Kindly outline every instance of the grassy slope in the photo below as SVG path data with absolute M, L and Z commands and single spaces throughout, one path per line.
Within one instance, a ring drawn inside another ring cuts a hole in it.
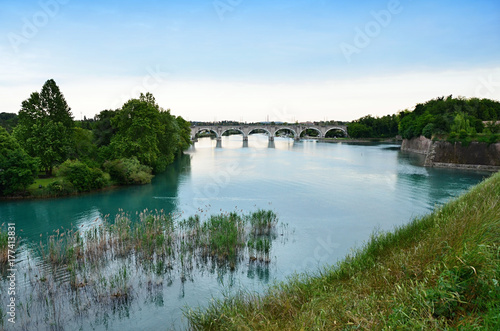
M 471 329 L 500 330 L 500 173 L 497 173 L 457 199 L 452 201 L 428 215 L 390 233 L 376 235 L 362 248 L 335 266 L 327 268 L 313 275 L 297 275 L 287 281 L 271 287 L 263 297 L 247 293 L 220 301 L 214 301 L 207 310 L 190 310 L 185 312 L 193 329 L 236 329 L 243 330 L 266 329 L 292 330 L 335 329 Z

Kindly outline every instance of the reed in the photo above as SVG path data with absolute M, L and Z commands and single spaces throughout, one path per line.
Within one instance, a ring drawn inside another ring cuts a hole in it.
M 24 262 L 24 287 L 19 289 L 17 296 L 19 324 L 15 326 L 22 330 L 51 329 L 66 329 L 67 325 L 78 325 L 83 316 L 108 319 L 112 312 L 127 311 L 133 301 L 140 297 L 145 301 L 145 296 L 154 297 L 159 295 L 152 290 L 161 291 L 163 282 L 171 284 L 176 277 L 182 282 L 193 280 L 193 271 L 207 269 L 222 274 L 236 269 L 239 263 L 249 258 L 247 245 L 252 239 L 255 243 L 256 265 L 266 268 L 273 239 L 272 233 L 277 223 L 277 215 L 263 211 L 246 215 L 229 212 L 212 215 L 203 220 L 198 214 L 182 220 L 176 220 L 176 216 L 156 210 L 146 210 L 132 215 L 120 210 L 112 219 L 108 215 L 96 219 L 87 227 L 81 226 L 75 229 L 57 229 L 50 234 L 41 235 L 39 241 L 28 253 L 28 260 Z M 6 233 L 0 231 L 0 249 L 4 250 L 8 240 Z M 0 328 L 7 326 L 5 320 L 0 318 Z M 6 300 L 5 293 L 0 292 L 1 300 Z M 94 327 L 92 323 L 86 326 Z
M 0 226 L 0 266 L 2 266 L 2 267 L 6 265 L 8 261 L 8 234 L 7 232 L 2 230 L 4 224 L 3 223 L 1 228 Z

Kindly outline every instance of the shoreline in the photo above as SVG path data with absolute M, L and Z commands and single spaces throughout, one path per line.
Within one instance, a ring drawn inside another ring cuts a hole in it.
M 395 138 L 366 138 L 362 139 L 352 138 L 340 138 L 334 139 L 336 138 L 310 138 L 320 142 L 333 143 L 339 143 L 343 142 L 350 143 L 392 143 L 401 144 L 402 140 Z
M 498 311 L 500 304 L 496 275 L 500 261 L 497 249 L 500 244 L 500 228 L 497 220 L 500 215 L 500 172 L 484 180 L 456 198 L 426 215 L 412 220 L 390 232 L 375 232 L 367 243 L 348 254 L 339 262 L 321 267 L 317 271 L 299 274 L 269 287 L 263 295 L 257 295 L 243 290 L 238 294 L 219 300 L 215 300 L 207 307 L 192 307 L 184 312 L 192 329 L 313 329 L 320 324 L 322 329 L 341 330 L 354 325 L 361 329 L 465 329 L 488 328 L 495 329 L 499 326 Z
M 465 145 L 460 142 L 451 143 L 445 140 L 433 140 L 423 136 L 419 136 L 409 140 L 405 139 L 401 145 L 401 151 L 404 152 L 418 154 L 425 156 L 424 167 L 429 167 L 492 172 L 500 171 L 500 143 L 488 144 L 484 142 L 473 141 Z
M 114 184 L 116 185 L 112 185 L 99 189 L 90 191 L 82 192 L 73 192 L 68 194 L 62 195 L 32 195 L 20 196 L 22 195 L 14 196 L 8 196 L 0 197 L 0 202 L 5 201 L 33 200 L 46 200 L 64 198 L 84 195 L 115 190 L 122 188 L 126 188 L 132 186 L 139 186 L 137 185 L 118 185 Z

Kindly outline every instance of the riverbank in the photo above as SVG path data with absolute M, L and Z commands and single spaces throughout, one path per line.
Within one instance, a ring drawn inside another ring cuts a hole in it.
M 319 142 L 336 143 L 346 142 L 349 143 L 378 143 L 376 142 L 385 143 L 396 143 L 401 144 L 402 140 L 395 137 L 391 138 L 316 138 Z
M 500 143 L 490 143 L 475 141 L 465 143 L 457 141 L 453 142 L 442 140 L 432 140 L 423 136 L 419 136 L 408 140 L 408 139 L 403 140 L 401 147 L 401 151 L 421 154 L 425 155 L 425 159 L 424 166 L 446 168 L 496 172 L 500 170 Z
M 467 193 L 437 209 L 433 213 L 413 221 L 389 233 L 377 234 L 363 247 L 355 251 L 338 264 L 310 274 L 297 275 L 268 289 L 264 296 L 245 293 L 211 303 L 207 309 L 186 310 L 185 314 L 189 320 L 191 328 L 212 330 L 239 329 L 251 330 L 255 329 L 274 330 L 326 329 L 330 330 L 353 329 L 420 329 L 471 328 L 500 329 L 500 292 L 500 172 L 471 189 Z

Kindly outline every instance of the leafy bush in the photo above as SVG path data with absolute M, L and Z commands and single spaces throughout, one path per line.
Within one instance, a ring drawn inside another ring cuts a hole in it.
M 98 189 L 102 188 L 108 184 L 109 178 L 104 174 L 102 170 L 95 168 L 91 168 L 87 165 L 77 160 L 67 160 L 59 167 L 58 171 L 58 175 L 63 176 L 67 181 L 71 183 L 78 192 L 89 191 L 93 189 Z
M 57 180 L 47 185 L 48 194 L 58 196 L 63 195 L 67 195 L 73 193 L 75 190 L 74 186 L 69 182 L 64 180 Z
M 422 135 L 430 139 L 432 136 L 434 129 L 434 124 L 432 123 L 428 123 L 422 130 Z
M 150 183 L 153 177 L 151 168 L 140 163 L 137 158 L 134 157 L 130 158 L 126 158 L 118 159 L 110 161 L 106 161 L 103 166 L 105 170 L 110 174 L 111 178 L 120 184 L 145 184 Z
M 467 131 L 463 129 L 461 129 L 459 133 L 459 138 L 461 139 L 465 139 L 468 135 Z

